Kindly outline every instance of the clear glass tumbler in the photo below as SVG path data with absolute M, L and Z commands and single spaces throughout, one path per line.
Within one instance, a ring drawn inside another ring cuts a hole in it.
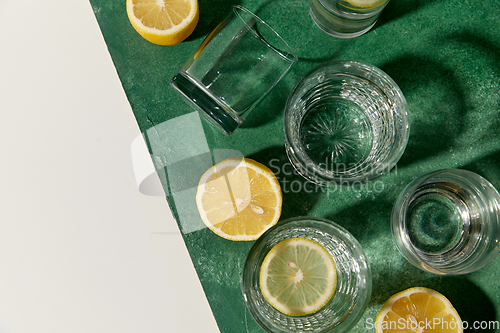
M 359 36 L 369 31 L 376 23 L 381 13 L 390 0 L 367 1 L 361 0 L 309 0 L 310 15 L 317 26 L 327 33 L 336 37 L 343 38 L 350 38 Z
M 285 146 L 289 160 L 295 169 L 307 179 L 319 185 L 363 183 L 390 171 L 402 155 L 407 144 L 409 133 L 409 118 L 405 97 L 395 82 L 383 71 L 371 65 L 357 61 L 340 60 L 321 65 L 303 77 L 291 92 L 286 105 L 284 115 Z
M 458 169 L 448 169 L 430 173 L 416 179 L 405 188 L 394 204 L 392 215 L 392 231 L 398 249 L 413 265 L 426 271 L 442 275 L 456 275 L 469 273 L 478 270 L 490 262 L 500 252 L 500 196 L 496 189 L 484 178 L 470 171 Z
M 359 243 L 347 230 L 332 222 L 324 219 L 309 217 L 299 217 L 290 219 L 279 223 L 264 233 L 256 242 L 249 252 L 243 270 L 242 285 L 243 295 L 250 313 L 263 329 L 269 332 L 347 332 L 359 321 L 367 307 L 371 296 L 372 281 L 370 269 L 365 255 Z M 329 252 L 335 263 L 337 271 L 337 280 L 335 292 L 330 300 L 318 311 L 304 316 L 291 316 L 281 313 L 266 301 L 260 289 L 260 268 L 268 252 L 277 244 L 284 240 L 297 237 L 309 239 L 318 243 Z
M 240 6 L 233 6 L 230 15 L 214 29 L 201 44 L 197 50 L 171 80 L 171 84 L 185 99 L 193 108 L 197 110 L 212 124 L 221 129 L 224 133 L 231 134 L 236 130 L 251 111 L 278 82 L 298 59 L 289 46 L 275 31 L 262 20 L 250 11 Z

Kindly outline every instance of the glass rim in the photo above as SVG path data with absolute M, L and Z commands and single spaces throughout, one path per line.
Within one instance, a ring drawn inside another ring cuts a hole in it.
M 247 28 L 255 34 L 251 28 L 248 24 L 246 20 L 244 20 L 240 13 L 240 11 L 250 15 L 262 24 L 274 34 L 280 41 L 287 50 L 285 52 L 274 46 L 270 43 L 261 35 L 255 35 L 262 39 L 266 43 L 267 47 L 280 55 L 283 59 L 289 61 L 292 65 L 298 61 L 298 57 L 295 52 L 285 40 L 281 36 L 278 32 L 257 15 L 248 9 L 240 5 L 232 5 L 232 9 L 236 17 L 240 19 Z

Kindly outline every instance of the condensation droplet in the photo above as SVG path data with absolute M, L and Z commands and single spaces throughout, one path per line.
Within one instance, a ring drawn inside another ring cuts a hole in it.
M 253 205 L 251 205 L 251 208 L 256 214 L 263 215 L 265 214 L 265 212 L 263 208 L 259 206 Z

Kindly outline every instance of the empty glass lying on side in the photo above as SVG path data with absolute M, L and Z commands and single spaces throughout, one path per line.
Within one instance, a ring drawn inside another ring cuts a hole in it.
M 347 332 L 359 321 L 367 307 L 371 296 L 372 285 L 371 274 L 367 259 L 359 243 L 349 232 L 335 223 L 324 219 L 311 217 L 300 217 L 286 220 L 277 224 L 264 233 L 251 248 L 243 269 L 242 288 L 245 301 L 251 314 L 261 327 L 268 332 Z
M 429 272 L 442 275 L 456 275 L 469 273 L 478 270 L 490 262 L 500 252 L 500 194 L 486 179 L 470 171 L 457 169 L 450 169 L 433 172 L 417 178 L 406 187 L 395 202 L 392 214 L 392 232 L 399 251 L 415 266 Z
M 199 111 L 209 122 L 228 134 L 233 133 L 254 108 L 298 60 L 289 46 L 271 27 L 250 11 L 240 6 L 233 6 L 230 15 L 214 29 L 201 44 L 197 50 L 171 80 L 171 85 L 185 97 L 186 101 Z
M 359 36 L 369 31 L 376 23 L 379 17 L 389 0 L 309 0 L 310 15 L 317 26 L 327 33 L 336 37 L 343 38 L 350 38 Z
M 284 113 L 285 148 L 289 159 L 294 168 L 307 179 L 319 185 L 340 184 L 354 184 L 367 181 L 389 172 L 401 157 L 407 144 L 409 133 L 409 119 L 406 100 L 396 83 L 383 71 L 371 65 L 357 61 L 340 60 L 321 65 L 303 77 L 295 87 L 288 98 Z

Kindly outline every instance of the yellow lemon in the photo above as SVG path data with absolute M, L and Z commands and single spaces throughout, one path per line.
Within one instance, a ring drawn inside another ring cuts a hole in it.
M 336 285 L 336 265 L 331 255 L 323 246 L 316 242 L 305 238 L 292 238 L 283 241 L 274 246 L 264 259 L 260 272 L 260 288 L 265 299 L 275 308 L 286 315 L 295 316 L 300 316 L 316 312 L 324 306 L 331 298 L 334 293 Z
M 127 8 L 127 14 L 132 25 L 137 32 L 147 40 L 155 44 L 162 45 L 174 45 L 180 43 L 190 35 L 194 30 L 198 22 L 199 16 L 198 0 L 127 0 L 126 6 Z
M 388 0 L 346 0 L 344 1 L 339 1 L 339 5 L 340 4 L 345 7 L 352 9 L 365 10 L 369 10 L 374 9 L 388 2 Z
M 384 305 L 377 316 L 376 323 L 376 333 L 462 333 L 463 331 L 461 320 L 457 312 L 447 298 L 438 292 L 431 289 L 420 287 L 414 287 L 393 295 Z
M 244 158 L 229 158 L 208 169 L 201 178 L 198 187 L 196 198 L 197 207 L 203 222 L 216 234 L 227 239 L 241 241 L 255 240 L 270 227 L 276 224 L 280 217 L 282 204 L 282 195 L 279 183 L 272 171 L 265 166 L 253 160 Z

